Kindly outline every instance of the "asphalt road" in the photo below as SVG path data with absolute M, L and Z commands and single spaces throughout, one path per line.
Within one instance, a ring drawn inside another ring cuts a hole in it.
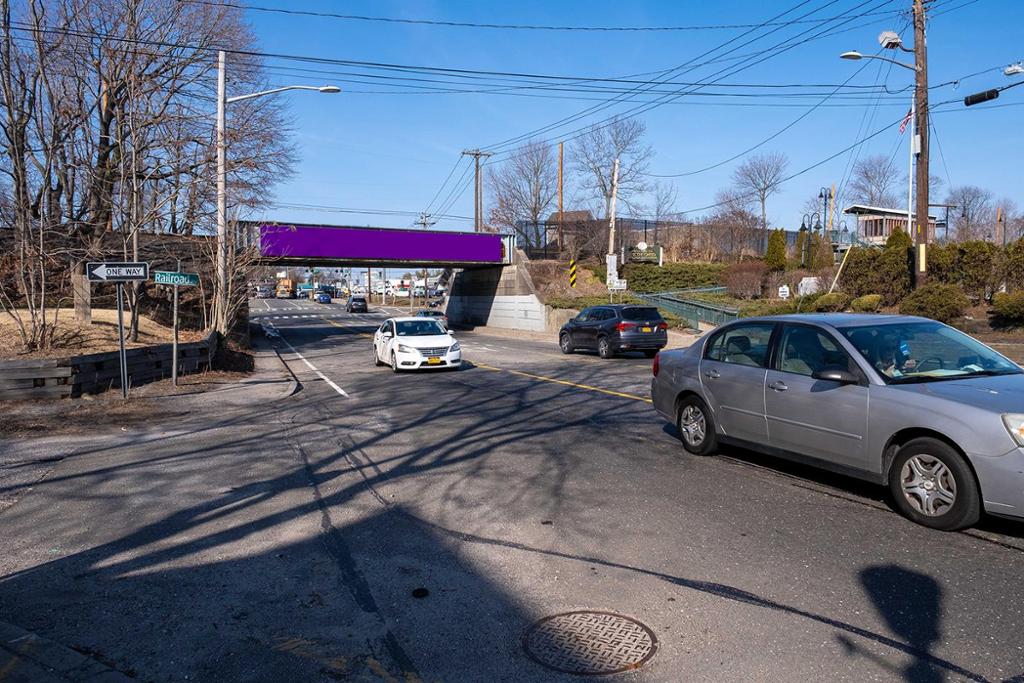
M 1024 680 L 1024 525 L 988 519 L 978 531 L 949 534 L 921 528 L 892 513 L 879 489 L 737 450 L 710 459 L 688 456 L 647 400 L 651 362 L 641 356 L 603 361 L 592 355 L 563 356 L 554 343 L 458 333 L 467 363 L 462 370 L 396 374 L 372 363 L 369 335 L 390 309 L 350 316 L 337 304 L 269 300 L 252 302 L 252 315 L 280 331 L 279 353 L 302 387 L 292 397 L 249 407 L 212 405 L 203 430 L 165 429 L 164 436 L 119 442 L 67 460 L 0 517 L 10 537 L 0 540 L 0 617 L 90 650 L 148 680 L 353 680 L 516 681 L 577 680 L 544 668 L 524 654 L 524 634 L 538 619 L 583 609 L 622 614 L 644 623 L 657 637 L 657 651 L 644 667 L 611 680 L 649 681 L 852 680 Z M 55 559 L 46 548 L 66 549 Z

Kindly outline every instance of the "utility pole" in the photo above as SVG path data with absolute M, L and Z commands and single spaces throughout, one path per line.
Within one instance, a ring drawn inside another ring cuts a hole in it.
M 414 222 L 419 225 L 424 229 L 426 229 L 436 224 L 436 221 L 430 219 L 433 217 L 428 213 L 422 212 L 419 218 Z
M 474 157 L 475 182 L 474 205 L 474 230 L 480 233 L 483 229 L 483 191 L 482 180 L 480 172 L 480 161 L 481 157 L 486 158 L 492 156 L 492 152 L 485 152 L 478 149 L 463 150 L 462 155 Z
M 228 306 L 227 285 L 226 173 L 226 138 L 225 134 L 226 82 L 225 68 L 226 52 L 218 51 L 218 58 L 216 142 L 216 160 L 217 164 L 216 195 L 217 258 L 216 269 L 217 276 L 216 297 L 214 304 L 215 329 L 222 334 L 227 335 L 227 310 Z
M 927 281 L 927 245 L 929 238 L 929 127 L 926 22 L 924 0 L 913 0 L 915 72 L 916 139 L 913 143 L 918 156 L 916 170 L 916 228 L 913 235 L 915 251 L 914 286 L 919 287 Z
M 615 246 L 616 218 L 616 203 L 618 184 L 619 160 L 617 157 L 614 161 L 612 179 L 612 192 L 610 204 L 609 243 L 607 254 L 612 255 L 616 254 Z
M 559 142 L 558 149 L 558 225 L 557 230 L 559 257 L 564 248 L 563 217 L 563 142 Z

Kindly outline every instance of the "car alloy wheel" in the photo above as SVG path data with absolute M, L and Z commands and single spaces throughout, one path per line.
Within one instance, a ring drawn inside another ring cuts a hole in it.
M 601 358 L 606 359 L 612 358 L 614 354 L 610 342 L 607 337 L 602 337 L 598 343 L 598 353 Z
M 377 350 L 376 344 L 372 344 L 372 351 L 374 363 L 376 367 L 383 365 L 379 357 Z
M 393 372 L 398 374 L 399 368 L 397 359 L 396 354 L 392 351 L 390 364 Z
M 569 334 L 562 334 L 560 338 L 560 347 L 563 354 L 570 354 L 574 351 L 572 344 L 571 338 Z
M 694 455 L 710 455 L 717 449 L 717 437 L 713 420 L 709 410 L 703 400 L 695 395 L 688 395 L 679 401 L 676 425 L 685 450 Z
M 938 517 L 948 512 L 955 505 L 957 493 L 957 482 L 951 471 L 941 460 L 926 454 L 913 455 L 903 464 L 900 475 L 903 495 L 912 508 L 921 514 L 931 517 Z
M 981 516 L 981 497 L 975 476 L 963 457 L 950 445 L 940 439 L 925 437 L 912 440 L 898 450 L 889 471 L 890 491 L 897 508 L 908 518 L 922 525 L 941 530 L 957 530 L 973 525 Z

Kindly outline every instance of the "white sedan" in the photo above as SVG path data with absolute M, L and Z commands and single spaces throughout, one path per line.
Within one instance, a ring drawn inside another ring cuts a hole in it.
M 375 332 L 373 339 L 373 351 L 375 365 L 389 364 L 394 372 L 427 368 L 458 368 L 461 364 L 461 352 L 460 345 L 446 329 L 433 319 L 421 317 L 403 317 L 387 319 Z

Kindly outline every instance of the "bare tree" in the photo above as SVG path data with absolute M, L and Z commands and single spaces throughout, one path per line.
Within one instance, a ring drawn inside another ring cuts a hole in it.
M 550 146 L 538 141 L 530 141 L 520 147 L 496 170 L 489 173 L 489 183 L 493 197 L 490 221 L 492 225 L 513 230 L 529 248 L 545 246 L 547 239 L 544 222 L 557 196 L 557 165 Z
M 739 261 L 745 253 L 756 252 L 760 242 L 759 233 L 763 232 L 760 221 L 754 211 L 756 206 L 749 194 L 733 189 L 720 191 L 716 196 L 717 208 L 702 220 L 708 241 L 712 244 L 717 254 Z
M 994 218 L 992 205 L 993 197 L 991 192 L 976 186 L 965 185 L 952 188 L 945 202 L 956 206 L 951 209 L 951 220 L 957 239 L 961 241 L 983 239 L 993 226 Z
M 571 152 L 571 167 L 579 176 L 582 190 L 601 202 L 605 218 L 610 215 L 611 207 L 613 166 L 615 159 L 619 160 L 617 199 L 628 211 L 634 206 L 635 198 L 647 190 L 645 175 L 654 150 L 643 142 L 646 125 L 637 119 L 616 118 L 607 123 L 593 126 L 574 143 Z
M 767 217 L 766 206 L 768 198 L 780 189 L 788 162 L 786 155 L 777 151 L 749 158 L 736 169 L 733 175 L 733 180 L 739 192 L 755 197 L 760 204 L 761 220 L 761 227 L 764 235 L 763 242 L 767 240 Z
M 900 186 L 904 176 L 892 158 L 884 155 L 875 155 L 859 160 L 855 165 L 846 192 L 853 203 L 884 208 L 894 208 L 900 205 Z

